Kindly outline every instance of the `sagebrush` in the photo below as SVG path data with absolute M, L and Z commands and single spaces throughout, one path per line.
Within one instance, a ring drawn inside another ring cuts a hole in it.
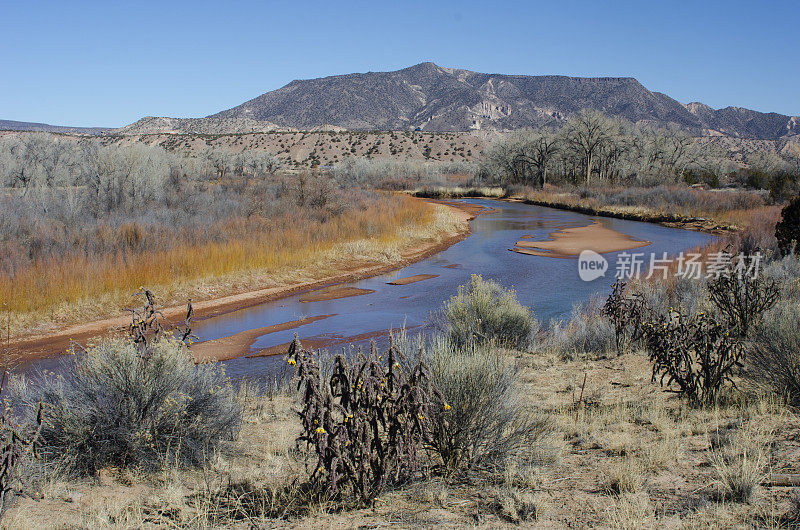
M 23 410 L 33 411 L 40 401 L 44 406 L 44 420 L 40 438 L 40 452 L 45 459 L 57 462 L 67 470 L 80 474 L 92 474 L 106 466 L 154 469 L 168 463 L 195 465 L 205 462 L 223 442 L 234 438 L 241 424 L 241 411 L 230 381 L 219 365 L 196 365 L 184 343 L 173 339 L 165 339 L 152 344 L 145 357 L 131 340 L 123 338 L 107 338 L 65 363 L 63 374 L 42 373 L 32 378 L 19 378 L 14 381 L 12 393 L 14 403 Z
M 461 346 L 446 338 L 437 337 L 422 345 L 424 359 L 430 367 L 431 377 L 444 399 L 432 410 L 432 429 L 429 444 L 448 472 L 471 470 L 501 471 L 512 461 L 524 461 L 530 458 L 541 438 L 548 430 L 548 420 L 526 408 L 519 386 L 517 366 L 508 353 L 491 344 L 473 344 Z
M 473 274 L 468 284 L 459 287 L 457 295 L 445 302 L 437 317 L 450 340 L 459 345 L 464 345 L 477 342 L 492 342 L 503 346 L 524 349 L 530 346 L 538 329 L 538 323 L 535 319 L 532 311 L 519 303 L 513 290 L 505 288 L 493 280 L 485 280 L 479 275 Z

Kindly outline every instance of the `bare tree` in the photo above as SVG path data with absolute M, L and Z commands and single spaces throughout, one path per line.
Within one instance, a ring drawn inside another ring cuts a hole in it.
M 584 109 L 568 120 L 566 138 L 569 145 L 582 156 L 586 163 L 586 185 L 589 186 L 594 157 L 609 140 L 613 133 L 609 120 L 600 112 L 588 109 Z

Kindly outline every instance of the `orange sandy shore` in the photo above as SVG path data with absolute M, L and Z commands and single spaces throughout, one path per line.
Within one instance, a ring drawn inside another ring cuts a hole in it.
M 387 284 L 401 286 L 410 284 L 429 279 L 435 278 L 439 276 L 438 274 L 419 274 L 408 277 L 402 278 L 387 282 Z
M 302 297 L 299 301 L 303 303 L 331 300 L 350 297 L 359 296 L 376 292 L 375 290 L 352 287 L 333 287 L 315 291 Z
M 600 254 L 640 248 L 649 245 L 650 241 L 638 240 L 626 234 L 606 227 L 599 220 L 594 220 L 592 224 L 583 227 L 563 228 L 552 232 L 549 236 L 550 240 L 540 241 L 532 241 L 524 237 L 518 241 L 512 251 L 524 254 L 560 258 L 571 258 L 577 256 L 584 250 L 592 250 Z

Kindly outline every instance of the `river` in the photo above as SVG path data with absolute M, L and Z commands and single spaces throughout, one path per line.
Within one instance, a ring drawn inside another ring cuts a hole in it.
M 406 327 L 410 333 L 428 332 L 427 322 L 430 314 L 457 291 L 458 286 L 468 282 L 471 274 L 477 273 L 514 288 L 521 303 L 531 308 L 542 323 L 568 317 L 575 304 L 609 292 L 613 282 L 619 252 L 608 253 L 609 270 L 605 276 L 587 283 L 578 277 L 578 260 L 526 255 L 508 251 L 524 236 L 531 236 L 531 240 L 544 239 L 557 228 L 588 226 L 597 218 L 573 212 L 523 204 L 490 200 L 470 199 L 464 201 L 491 209 L 471 221 L 472 232 L 466 239 L 433 256 L 390 273 L 341 286 L 375 291 L 368 294 L 338 299 L 302 302 L 309 297 L 308 292 L 198 322 L 195 330 L 201 341 L 222 338 L 253 329 L 309 318 L 331 315 L 294 328 L 265 334 L 256 338 L 249 349 L 253 353 L 291 341 L 295 333 L 312 344 L 327 343 L 332 350 L 351 342 L 364 345 L 373 340 L 385 342 L 385 330 Z M 598 218 L 604 226 L 652 244 L 629 252 L 655 253 L 659 257 L 665 252 L 672 256 L 712 241 L 715 236 L 647 223 L 607 218 Z M 256 377 L 273 372 L 281 356 L 237 358 L 226 362 L 228 373 L 233 377 Z M 432 278 L 405 285 L 388 285 L 390 281 L 420 274 L 437 275 Z

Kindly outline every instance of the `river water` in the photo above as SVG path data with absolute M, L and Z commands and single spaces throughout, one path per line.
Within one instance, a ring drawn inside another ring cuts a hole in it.
M 300 294 L 198 322 L 194 330 L 201 340 L 217 339 L 248 330 L 323 315 L 334 315 L 296 328 L 262 335 L 250 348 L 254 352 L 291 341 L 295 333 L 303 340 L 336 344 L 331 349 L 341 348 L 341 344 L 353 342 L 363 345 L 372 341 L 385 342 L 385 330 L 406 327 L 410 333 L 427 332 L 429 314 L 457 292 L 458 286 L 468 282 L 471 274 L 477 273 L 514 288 L 521 303 L 531 308 L 542 323 L 567 317 L 576 303 L 587 300 L 596 294 L 605 295 L 614 281 L 618 252 L 605 254 L 610 268 L 606 276 L 587 283 L 578 278 L 578 260 L 525 255 L 509 251 L 525 234 L 535 240 L 545 239 L 557 228 L 587 226 L 597 218 L 577 213 L 518 203 L 474 199 L 465 201 L 492 210 L 471 221 L 472 233 L 467 238 L 436 255 L 388 274 L 344 285 L 376 291 L 365 295 L 324 301 L 300 302 L 306 295 Z M 665 252 L 672 256 L 711 241 L 715 236 L 640 222 L 603 218 L 598 218 L 604 226 L 653 244 L 629 252 L 655 253 L 659 257 Z M 228 373 L 233 377 L 256 377 L 274 372 L 281 356 L 267 357 L 247 357 L 226 361 Z M 388 285 L 389 281 L 419 274 L 439 275 L 434 278 L 406 285 Z
M 526 255 L 509 251 L 524 235 L 541 241 L 558 228 L 587 226 L 597 219 L 605 226 L 651 244 L 629 252 L 673 256 L 714 240 L 712 235 L 639 222 L 589 216 L 577 213 L 530 205 L 490 200 L 470 199 L 463 201 L 484 207 L 486 211 L 471 222 L 472 232 L 466 239 L 433 256 L 390 273 L 341 286 L 373 290 L 371 294 L 323 301 L 301 302 L 309 293 L 303 293 L 197 322 L 193 328 L 200 341 L 216 339 L 259 328 L 322 315 L 333 315 L 295 328 L 261 335 L 251 346 L 251 353 L 256 354 L 261 350 L 290 342 L 295 334 L 310 343 L 327 343 L 331 352 L 350 344 L 367 347 L 373 340 L 380 347 L 387 342 L 386 330 L 405 327 L 410 334 L 430 332 L 429 316 L 476 273 L 515 289 L 520 302 L 529 307 L 544 325 L 555 319 L 567 318 L 575 304 L 589 299 L 596 294 L 606 296 L 613 282 L 619 252 L 604 254 L 610 265 L 606 276 L 586 283 L 578 277 L 578 260 Z M 234 379 L 272 376 L 286 368 L 281 355 L 267 357 L 247 356 L 225 361 L 227 373 Z M 66 356 L 36 360 L 19 366 L 15 371 L 29 374 L 40 370 L 61 371 Z M 434 278 L 405 285 L 388 285 L 390 281 L 420 274 L 438 275 Z

